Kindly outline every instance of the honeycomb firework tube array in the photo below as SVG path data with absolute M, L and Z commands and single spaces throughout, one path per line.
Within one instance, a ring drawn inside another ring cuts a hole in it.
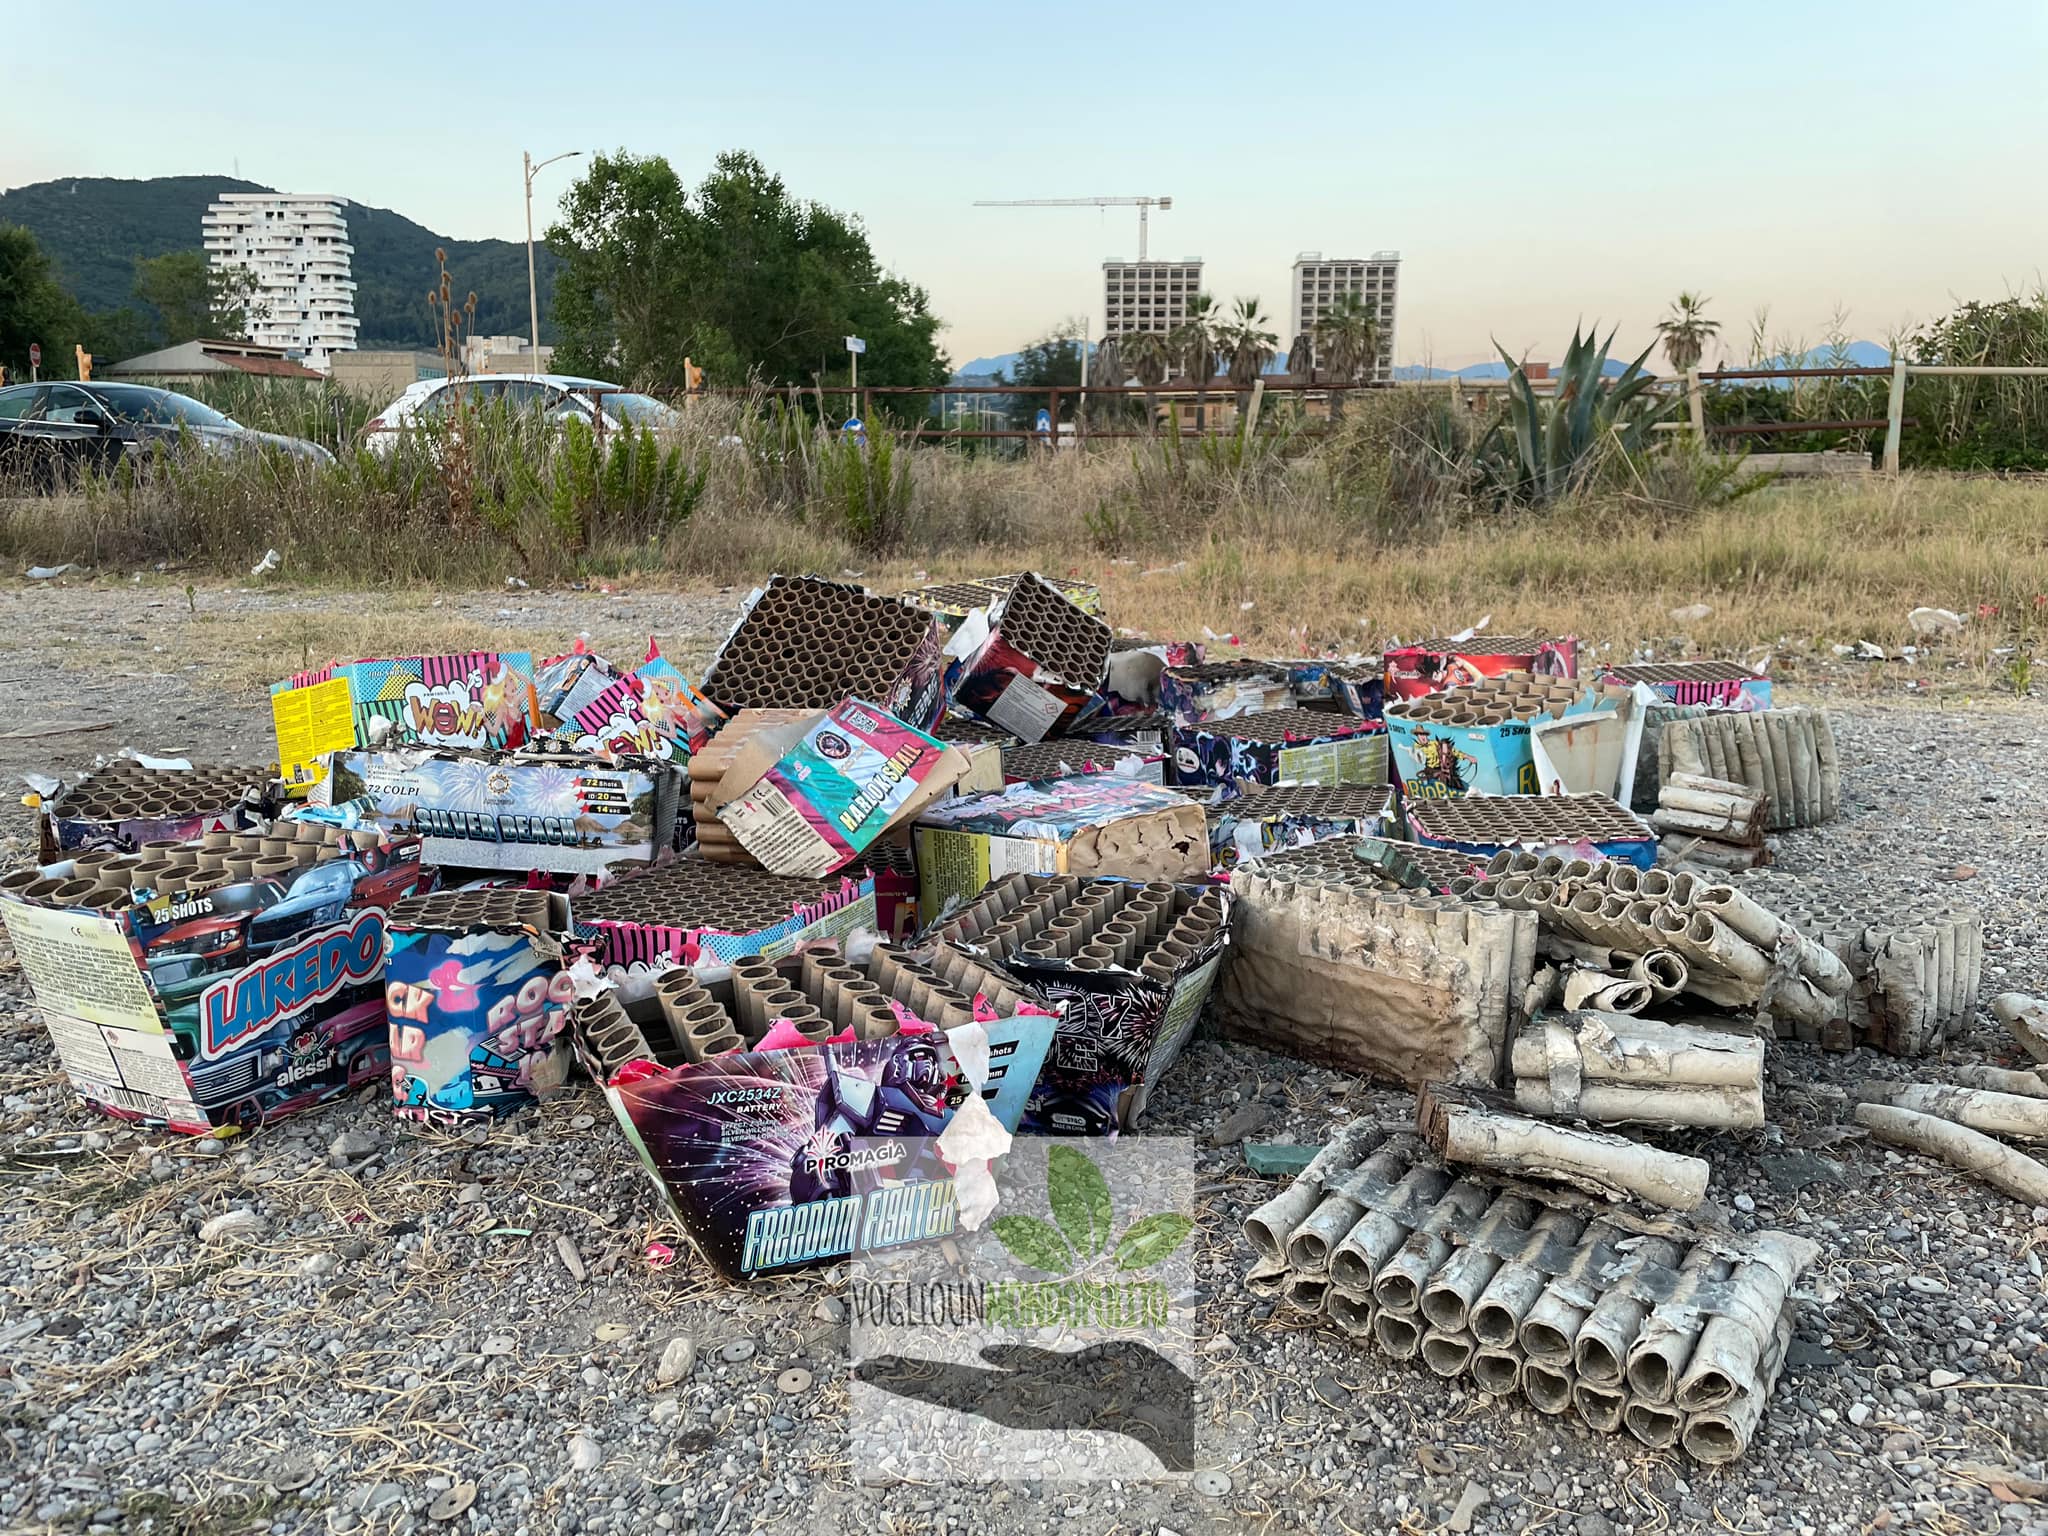
M 1159 782 L 1160 753 L 1088 741 L 1065 738 L 1003 748 L 1001 755 L 1004 778 L 1010 782 L 1031 782 L 1083 773 L 1116 772 L 1150 782 Z
M 1226 917 L 1221 896 L 1214 890 L 1197 895 L 1165 882 L 1141 886 L 1122 881 L 1014 874 L 991 886 L 981 899 L 943 925 L 936 935 L 949 944 L 970 946 L 999 960 L 1027 959 L 1080 971 L 1131 970 L 1168 984 L 1220 935 Z
M 389 911 L 390 926 L 398 930 L 433 929 L 463 931 L 474 928 L 523 929 L 546 932 L 552 923 L 553 899 L 546 891 L 502 887 L 444 891 L 409 897 L 394 904 Z
M 1417 798 L 1408 804 L 1408 820 L 1416 838 L 1424 844 L 1467 852 L 1586 843 L 1646 866 L 1653 860 L 1657 832 L 1645 821 L 1603 794 L 1553 795 L 1474 795 L 1444 798 Z
M 959 618 L 978 608 L 987 608 L 1010 592 L 1018 582 L 1022 573 L 1004 575 L 933 584 L 909 590 L 902 595 L 918 605 L 949 617 Z M 1035 574 L 1037 578 L 1090 614 L 1100 613 L 1100 590 L 1089 583 Z
M 1627 864 L 1502 851 L 1491 860 L 1484 878 L 1463 877 L 1452 885 L 1458 895 L 1536 914 L 1546 931 L 1545 946 L 1552 954 L 1610 971 L 1627 969 L 1629 961 L 1660 950 L 1675 951 L 1686 964 L 1685 991 L 1724 1006 L 1749 1007 L 1846 1041 L 1843 1001 L 1852 980 L 1843 962 L 1731 886 L 1701 881 L 1689 873 L 1639 869 Z
M 1977 911 L 1928 896 L 1900 904 L 1885 904 L 1863 898 L 1803 897 L 1774 909 L 1785 922 L 1836 957 L 1848 971 L 1852 983 L 1844 998 L 1846 1027 L 1854 1041 L 1905 1057 L 1926 1054 L 1964 1030 L 1976 1012 L 1981 987 L 1984 955 L 1983 916 Z M 1845 1044 L 1791 1019 L 1777 1019 L 1779 1035 L 1822 1044 Z
M 937 626 L 931 612 L 897 598 L 879 596 L 859 587 L 816 577 L 773 576 L 719 649 L 704 679 L 704 692 L 724 709 L 777 708 L 825 709 L 849 697 L 869 699 L 915 723 L 936 715 Z M 905 690 L 915 693 L 925 707 L 912 707 Z M 919 673 L 933 671 L 930 687 Z
M 1007 643 L 1074 687 L 1099 688 L 1107 668 L 1113 634 L 1106 622 L 1088 613 L 1040 575 L 1029 573 L 1016 577 L 1002 604 L 997 624 Z
M 579 935 L 599 942 L 606 966 L 665 966 L 694 961 L 705 951 L 729 960 L 808 939 L 824 939 L 854 926 L 873 926 L 872 877 L 848 875 L 816 880 L 773 875 L 761 870 L 685 858 L 651 871 L 616 880 L 573 903 Z
M 945 1031 L 973 1022 L 977 998 L 1003 1018 L 1041 1004 L 1001 975 L 958 951 L 941 951 L 927 963 L 889 945 L 876 944 L 862 967 L 851 965 L 836 947 L 822 944 L 776 962 L 756 957 L 732 962 L 727 976 L 703 984 L 688 967 L 676 967 L 655 978 L 652 1003 L 623 1004 L 613 991 L 579 1001 L 571 1019 L 581 1053 L 600 1082 L 633 1061 L 651 1060 L 664 1068 L 696 1063 L 758 1047 L 774 1025 L 785 1024 L 806 1044 L 819 1044 L 849 1031 L 862 1042 L 898 1035 L 906 1017 Z
M 692 815 L 697 843 L 704 857 L 719 862 L 759 867 L 757 860 L 741 846 L 738 840 L 716 815 L 717 795 L 724 776 L 743 747 L 760 732 L 798 724 L 812 717 L 813 709 L 747 709 L 737 713 L 713 739 L 690 757 L 688 764 Z
M 205 814 L 261 791 L 265 776 L 244 765 L 197 765 L 184 769 L 150 769 L 131 759 L 122 759 L 86 776 L 49 803 L 47 810 L 61 818 L 116 820 L 167 819 Z
M 1677 1447 L 1706 1464 L 1733 1462 L 1749 1447 L 1782 1365 L 1794 1313 L 1793 1284 L 1818 1255 L 1818 1245 L 1787 1233 L 1715 1233 L 1668 1216 L 1651 1220 L 1571 1195 L 1438 1167 L 1423 1147 L 1365 1120 L 1342 1127 L 1293 1184 L 1248 1216 L 1243 1227 L 1257 1254 L 1247 1288 L 1328 1320 L 1348 1336 L 1449 1378 L 1469 1375 L 1479 1389 L 1610 1433 L 1626 1431 L 1654 1449 Z
M 0 878 L 0 891 L 37 905 L 113 911 L 163 896 L 203 896 L 226 886 L 264 878 L 287 885 L 307 868 L 347 855 L 352 837 L 340 828 L 307 822 L 279 821 L 267 831 L 210 831 L 191 838 L 151 840 L 128 854 L 109 848 L 67 853 L 41 867 L 29 867 Z M 44 869 L 68 870 L 61 876 L 45 875 Z
M 1393 809 L 1392 786 L 1287 785 L 1254 787 L 1241 796 L 1207 807 L 1212 860 L 1218 870 L 1271 855 L 1274 851 L 1340 840 L 1347 851 L 1357 839 L 1387 832 Z
M 1372 864 L 1356 855 L 1357 842 L 1348 838 L 1339 838 L 1276 850 L 1260 860 L 1260 870 L 1305 884 L 1340 886 L 1366 890 L 1396 890 L 1402 887 Z M 1426 878 L 1432 893 L 1446 895 L 1454 880 L 1483 873 L 1485 861 L 1455 850 L 1433 848 L 1418 844 L 1400 844 L 1400 851 Z

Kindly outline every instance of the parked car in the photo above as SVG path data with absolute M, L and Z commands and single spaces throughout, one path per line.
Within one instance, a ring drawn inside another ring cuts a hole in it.
M 607 382 L 577 376 L 548 374 L 491 374 L 416 381 L 363 428 L 362 444 L 381 457 L 389 454 L 404 434 L 455 420 L 461 412 L 503 407 L 515 413 L 532 413 L 558 423 L 574 417 L 596 426 L 601 415 L 607 432 L 642 426 L 662 427 L 680 425 L 681 414 L 656 399 Z
M 251 429 L 190 397 L 162 389 L 130 383 L 60 381 L 0 387 L 0 474 L 22 477 L 45 490 L 67 482 L 82 468 L 105 469 L 125 455 L 184 442 L 206 451 L 229 453 L 273 447 L 295 458 L 322 463 L 332 462 L 332 455 L 314 442 Z

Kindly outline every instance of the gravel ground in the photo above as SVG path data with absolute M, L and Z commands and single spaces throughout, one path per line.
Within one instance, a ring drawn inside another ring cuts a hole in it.
M 647 1243 L 682 1243 L 590 1085 L 460 1139 L 396 1125 L 371 1091 L 225 1145 L 132 1131 L 81 1108 L 67 1090 L 10 956 L 0 985 L 0 1531 L 747 1531 L 852 1527 L 882 1531 L 1428 1531 L 1444 1527 L 1469 1485 L 1482 1496 L 1472 1531 L 1654 1532 L 2048 1531 L 2048 1406 L 2048 1214 L 1865 1142 L 1847 1125 L 1855 1082 L 1938 1067 L 1788 1046 L 1772 1055 L 1769 1131 L 1692 1141 L 1715 1165 L 1714 1198 L 1736 1227 L 1786 1226 L 1824 1244 L 1791 1359 L 1750 1456 L 1722 1473 L 1456 1389 L 1245 1296 L 1239 1219 L 1273 1190 L 1206 1137 L 1233 1111 L 1260 1106 L 1257 1140 L 1310 1141 L 1367 1106 L 1403 1113 L 1404 1098 L 1236 1044 L 1198 1041 L 1156 1094 L 1148 1131 L 1201 1137 L 1197 1262 L 1211 1410 L 1228 1485 L 864 1486 L 847 1453 L 844 1307 L 823 1275 L 736 1289 L 689 1263 L 649 1270 Z M 2048 753 L 2037 706 L 1950 706 L 1863 697 L 1832 699 L 1845 752 L 1845 815 L 1828 829 L 1789 835 L 1764 888 L 1845 882 L 1878 896 L 1934 891 L 1980 905 L 1987 923 L 1987 990 L 2048 991 L 2039 899 L 2048 882 Z M 136 594 L 88 588 L 1 593 L 0 707 L 12 721 L 116 720 L 94 733 L 0 742 L 0 776 L 80 765 L 120 746 L 256 758 L 267 752 L 267 711 L 257 691 L 217 696 L 182 594 L 143 614 Z M 558 631 L 659 629 L 701 659 L 733 600 L 524 594 L 449 599 L 451 616 Z M 375 613 L 377 597 L 231 598 L 248 614 Z M 1949 1056 L 2012 1065 L 2014 1052 L 1986 1016 Z M 682 1336 L 696 1343 L 694 1368 L 662 1380 L 663 1349 Z M 25 834 L 27 813 L 9 804 L 0 831 Z M 102 670 L 109 649 L 129 653 L 124 675 Z M 777 1379 L 793 1365 L 811 1379 L 791 1393 Z

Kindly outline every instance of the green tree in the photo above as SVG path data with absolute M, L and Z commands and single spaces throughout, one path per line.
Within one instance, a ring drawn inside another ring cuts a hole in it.
M 1171 370 L 1172 358 L 1166 339 L 1157 333 L 1140 331 L 1125 334 L 1120 340 L 1120 352 L 1123 369 L 1145 389 L 1144 401 L 1148 431 L 1156 431 L 1158 419 L 1158 387 L 1165 382 Z
M 10 379 L 27 379 L 29 371 L 29 345 L 40 344 L 44 351 L 43 377 L 70 377 L 75 370 L 71 351 L 81 335 L 83 317 L 78 306 L 58 282 L 51 262 L 31 233 L 20 226 L 0 225 L 0 363 L 6 366 Z
M 685 355 L 704 369 L 711 383 L 823 384 L 828 390 L 847 375 L 846 335 L 863 337 L 862 380 L 873 385 L 938 385 L 948 372 L 925 290 L 881 270 L 858 220 L 796 197 L 749 153 L 727 152 L 692 193 L 664 158 L 621 153 L 597 156 L 563 199 L 561 215 L 546 237 L 562 260 L 555 298 L 561 366 L 659 387 L 681 387 Z M 893 414 L 915 416 L 924 405 L 913 401 Z
M 1360 384 L 1371 375 L 1379 356 L 1380 337 L 1376 319 L 1359 294 L 1347 292 L 1317 317 L 1311 337 L 1316 362 L 1339 386 Z M 1330 395 L 1331 421 L 1341 421 L 1346 395 L 1341 387 Z
M 156 311 L 163 344 L 173 346 L 198 338 L 215 338 L 213 292 L 206 254 L 197 250 L 182 250 L 135 261 L 134 296 Z
M 1231 310 L 1217 333 L 1218 346 L 1225 360 L 1228 374 L 1236 392 L 1236 402 L 1240 421 L 1247 414 L 1252 387 L 1277 353 L 1278 337 L 1269 327 L 1269 318 L 1262 311 L 1257 298 L 1240 296 L 1234 302 Z
M 997 382 L 1017 385 L 1030 392 L 1008 398 L 1007 415 L 1012 429 L 1029 429 L 1034 425 L 1038 410 L 1050 407 L 1049 388 L 1077 389 L 1081 381 L 1081 343 L 1078 324 L 1071 323 L 1023 348 L 1011 373 L 999 374 Z
M 1192 380 L 1196 390 L 1196 431 L 1206 431 L 1206 404 L 1217 365 L 1219 316 L 1211 295 L 1199 292 L 1189 296 L 1184 319 L 1168 333 L 1165 340 L 1175 371 Z
M 1661 339 L 1667 359 L 1676 373 L 1684 374 L 1698 364 L 1708 341 L 1719 333 L 1719 323 L 1705 318 L 1705 306 L 1709 301 L 1705 296 L 1682 291 L 1673 303 L 1670 314 L 1657 323 L 1656 329 Z

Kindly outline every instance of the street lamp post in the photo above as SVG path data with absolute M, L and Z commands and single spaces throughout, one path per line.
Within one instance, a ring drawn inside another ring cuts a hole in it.
M 580 156 L 580 151 L 565 152 L 536 163 L 528 151 L 522 151 L 524 173 L 526 244 L 529 274 L 530 338 L 532 372 L 542 373 L 538 352 L 538 309 L 531 209 L 533 180 L 538 171 L 557 161 Z

